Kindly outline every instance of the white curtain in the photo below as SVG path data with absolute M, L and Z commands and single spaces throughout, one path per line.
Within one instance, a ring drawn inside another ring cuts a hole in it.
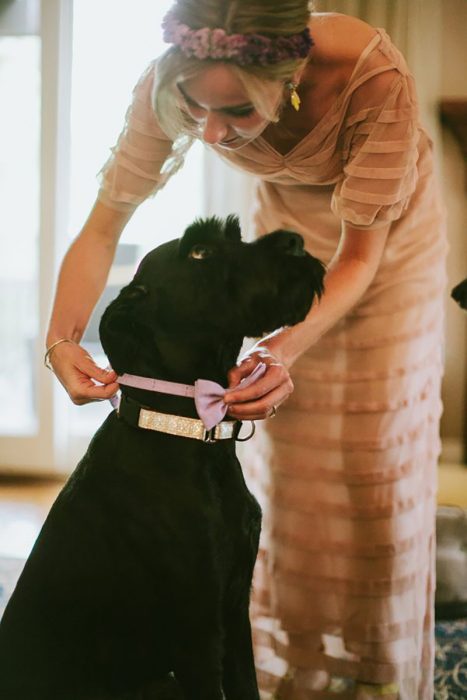
M 205 193 L 204 210 L 208 216 L 215 215 L 225 218 L 228 214 L 237 214 L 240 218 L 243 240 L 249 240 L 253 236 L 251 217 L 254 202 L 255 178 L 246 174 L 227 165 L 210 149 L 206 148 L 204 163 L 204 171 Z

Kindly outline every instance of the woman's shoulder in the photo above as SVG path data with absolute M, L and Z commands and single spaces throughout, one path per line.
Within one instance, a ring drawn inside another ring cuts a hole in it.
M 354 17 L 338 13 L 314 13 L 311 20 L 310 31 L 315 42 L 312 61 L 317 69 L 317 75 L 332 72 L 337 79 L 342 91 L 346 89 L 360 59 L 374 41 L 375 48 L 380 45 L 376 38 L 386 43 L 385 35 L 364 21 Z M 397 74 L 396 66 L 399 61 L 390 59 L 386 49 L 384 53 L 368 51 L 367 59 L 361 70 L 368 71 L 372 78 L 355 94 L 356 102 L 362 97 L 364 105 L 368 102 L 378 104 L 384 99 Z M 382 68 L 381 72 L 373 69 Z
M 333 63 L 343 65 L 354 65 L 362 53 L 378 33 L 376 29 L 367 23 L 355 17 L 338 13 L 313 13 L 310 24 L 310 31 L 314 42 L 313 53 L 315 60 L 327 63 Z

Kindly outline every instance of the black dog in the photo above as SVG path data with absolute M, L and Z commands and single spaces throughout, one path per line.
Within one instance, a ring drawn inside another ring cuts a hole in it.
M 52 507 L 5 612 L 0 628 L 0 699 L 5 700 L 173 700 L 258 700 L 258 693 L 253 660 L 248 612 L 250 586 L 258 545 L 261 515 L 259 506 L 246 487 L 234 449 L 239 423 L 227 420 L 230 435 L 216 441 L 212 431 L 196 437 L 182 437 L 138 427 L 142 406 L 156 412 L 198 419 L 193 400 L 124 386 L 120 409 L 111 413 L 94 437 L 89 448 Z M 215 218 L 194 223 L 181 238 L 162 245 L 146 256 L 132 281 L 104 313 L 100 327 L 103 346 L 115 371 L 192 385 L 200 377 L 227 385 L 227 371 L 234 365 L 244 336 L 254 337 L 304 319 L 316 295 L 322 292 L 323 265 L 304 251 L 301 236 L 279 230 L 250 244 L 241 243 L 238 221 L 232 216 L 224 223 Z
M 451 292 L 451 296 L 459 305 L 463 309 L 467 309 L 467 278 L 461 282 L 454 287 Z

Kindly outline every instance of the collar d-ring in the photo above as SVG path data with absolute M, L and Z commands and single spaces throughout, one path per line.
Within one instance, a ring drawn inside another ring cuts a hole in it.
M 251 439 L 255 433 L 256 429 L 256 426 L 254 421 L 250 421 L 252 429 L 250 434 L 248 436 L 241 438 L 237 436 L 235 439 L 238 442 L 243 442 L 247 441 Z

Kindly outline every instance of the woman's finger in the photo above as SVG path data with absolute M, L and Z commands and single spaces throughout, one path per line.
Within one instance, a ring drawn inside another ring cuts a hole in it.
M 90 402 L 110 400 L 119 390 L 119 383 L 113 383 L 106 385 L 94 385 L 96 384 L 88 385 L 83 383 L 78 389 L 71 388 L 68 392 L 72 401 L 77 405 L 82 405 Z
M 283 385 L 263 396 L 259 400 L 245 403 L 237 403 L 229 406 L 228 411 L 228 415 L 238 420 L 263 420 L 270 417 L 274 413 L 273 408 L 277 409 L 279 405 L 285 401 L 289 396 L 291 392 L 285 390 Z
M 280 361 L 273 355 L 269 352 L 267 348 L 255 346 L 238 362 L 236 366 L 231 369 L 228 374 L 229 386 L 229 391 L 232 389 L 237 388 L 241 381 L 252 373 L 256 366 L 260 363 L 266 364 L 268 366 L 276 366 L 283 367 Z
M 228 377 L 229 389 L 234 388 L 240 384 L 241 380 L 249 376 L 261 360 L 252 355 L 251 355 L 243 359 L 228 372 Z
M 103 368 L 98 366 L 90 354 L 86 354 L 81 360 L 75 364 L 76 368 L 85 375 L 103 384 L 109 384 L 115 382 L 117 375 L 115 371 L 109 368 Z
M 244 388 L 240 385 L 233 389 L 229 389 L 224 396 L 224 402 L 229 406 L 233 404 L 255 401 L 255 400 L 268 394 L 273 391 L 278 387 L 282 387 L 288 396 L 293 390 L 293 383 L 287 370 L 281 365 L 268 365 L 266 372 L 262 377 L 249 386 Z
M 54 372 L 70 397 L 73 403 L 77 405 L 82 405 L 93 401 L 108 400 L 117 393 L 119 386 L 115 381 L 117 376 L 113 370 L 99 367 L 89 353 L 76 343 L 63 343 L 54 351 L 50 359 Z

